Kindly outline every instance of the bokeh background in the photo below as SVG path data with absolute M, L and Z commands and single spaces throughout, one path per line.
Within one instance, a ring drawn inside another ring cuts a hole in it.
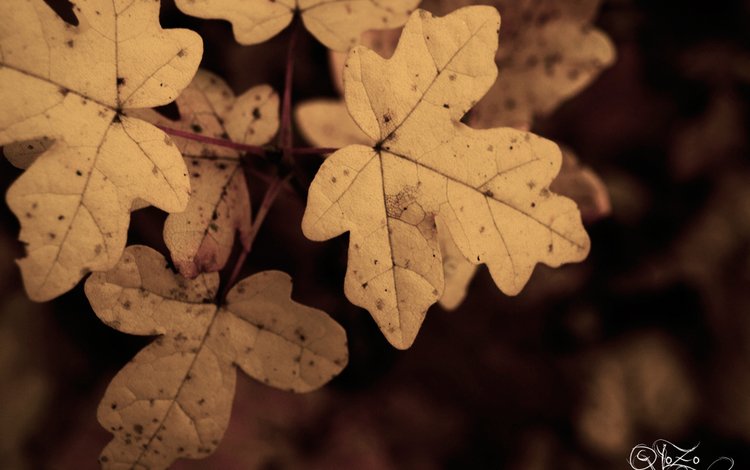
M 344 325 L 349 337 L 351 360 L 344 373 L 319 392 L 301 396 L 278 391 L 240 375 L 230 428 L 216 453 L 203 461 L 178 461 L 176 469 L 437 469 L 441 468 L 546 469 L 627 469 L 631 448 L 663 438 L 686 448 L 701 443 L 696 452 L 706 467 L 718 456 L 734 457 L 736 469 L 750 468 L 750 154 L 748 143 L 748 100 L 750 92 L 750 2 L 745 0 L 604 0 L 596 23 L 616 44 L 619 60 L 585 91 L 536 124 L 533 131 L 575 149 L 581 161 L 599 174 L 610 192 L 612 215 L 588 225 L 593 247 L 587 262 L 554 270 L 539 266 L 523 293 L 511 299 L 498 291 L 483 267 L 472 283 L 467 301 L 455 312 L 432 308 L 412 349 L 402 352 L 389 347 L 367 312 L 349 304 L 343 295 L 347 237 L 320 244 L 305 240 L 299 227 L 305 201 L 298 191 L 284 191 L 263 227 L 244 272 L 279 268 L 294 276 L 296 300 L 323 309 Z M 97 321 L 80 287 L 50 303 L 36 304 L 26 299 L 13 259 L 22 256 L 17 222 L 4 204 L 0 208 L 0 468 L 92 469 L 109 436 L 96 422 L 95 410 L 108 381 L 149 340 L 118 333 Z M 243 47 L 234 42 L 228 23 L 185 17 L 167 0 L 162 7 L 162 24 L 196 29 L 207 43 L 203 67 L 218 73 L 238 92 L 263 82 L 282 90 L 288 30 L 262 46 Z M 330 78 L 326 50 L 304 32 L 297 51 L 294 100 L 337 95 Z M 164 249 L 160 231 L 164 215 L 150 208 L 134 213 L 130 241 Z M 19 172 L 3 159 L 0 163 L 0 183 L 5 190 Z M 300 173 L 311 179 L 321 159 L 312 156 L 299 159 Z M 256 204 L 263 192 L 263 183 L 253 188 Z

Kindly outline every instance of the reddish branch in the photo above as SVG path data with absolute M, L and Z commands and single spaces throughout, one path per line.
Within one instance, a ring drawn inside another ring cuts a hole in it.
M 157 125 L 157 127 L 166 133 L 175 136 L 210 144 L 238 150 L 257 156 L 265 156 L 265 149 L 262 147 L 249 145 L 238 143 L 228 140 L 209 137 L 163 126 Z
M 279 147 L 282 149 L 283 157 L 287 164 L 292 164 L 292 153 L 291 151 L 293 143 L 292 114 L 292 99 L 293 77 L 296 47 L 298 32 L 300 28 L 300 20 L 295 16 L 294 24 L 292 25 L 289 43 L 287 50 L 284 89 L 282 101 L 281 116 L 281 126 L 279 134 Z
M 292 175 L 289 175 L 282 179 L 277 177 L 273 179 L 265 193 L 250 230 L 249 238 L 246 243 L 235 264 L 221 297 L 222 301 L 225 297 L 229 289 L 235 284 L 247 257 L 251 250 L 260 228 L 277 197 Z
M 163 126 L 157 125 L 158 128 L 170 135 L 205 143 L 241 151 L 251 155 L 262 157 L 266 157 L 268 149 L 264 147 L 247 145 L 224 139 L 215 138 Z M 321 155 L 333 153 L 339 149 L 336 148 L 326 148 L 304 147 L 292 148 L 288 151 L 293 155 Z

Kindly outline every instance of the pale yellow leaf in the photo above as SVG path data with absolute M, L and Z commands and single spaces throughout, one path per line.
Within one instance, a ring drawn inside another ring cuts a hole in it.
M 163 256 L 146 246 L 129 246 L 117 266 L 108 272 L 94 273 L 86 282 L 85 291 L 96 314 L 107 324 L 128 334 L 159 335 L 116 375 L 106 391 L 98 410 L 99 423 L 115 436 L 100 456 L 104 468 L 165 468 L 178 458 L 204 458 L 215 450 L 227 427 L 235 390 L 236 366 L 252 377 L 274 387 L 297 392 L 307 392 L 322 386 L 341 371 L 348 359 L 345 331 L 324 312 L 290 300 L 292 285 L 289 275 L 276 271 L 260 272 L 238 283 L 228 294 L 226 304 L 218 308 L 215 303 L 219 282 L 218 273 L 202 274 L 190 281 L 170 271 Z
M 602 71 L 613 63 L 615 58 L 614 46 L 605 34 L 591 25 L 601 0 L 424 0 L 420 7 L 437 15 L 447 14 L 455 9 L 474 4 L 494 6 L 499 10 L 503 23 L 496 60 L 501 74 L 487 95 L 476 104 L 468 118 L 470 124 L 482 128 L 499 126 L 528 127 L 535 116 L 549 114 L 568 98 L 573 97 L 592 82 Z M 385 31 L 371 31 L 362 36 L 362 43 L 386 57 L 390 57 L 398 38 L 398 30 Z M 330 52 L 335 84 L 341 87 L 344 53 Z
M 339 148 L 352 144 L 372 145 L 374 141 L 366 136 L 351 118 L 343 100 L 325 99 L 317 99 L 300 103 L 295 109 L 295 118 L 299 129 L 304 138 L 313 145 L 317 147 L 334 148 Z
M 473 130 L 459 120 L 490 87 L 498 74 L 494 58 L 500 19 L 495 9 L 488 7 L 467 7 L 440 19 L 420 9 L 408 20 L 393 58 L 386 60 L 363 47 L 353 48 L 347 61 L 344 75 L 347 106 L 356 123 L 376 144 L 372 147 L 354 144 L 337 151 L 324 162 L 311 186 L 302 225 L 304 234 L 312 240 L 325 240 L 350 231 L 350 250 L 344 291 L 352 302 L 368 309 L 390 342 L 398 348 L 408 348 L 414 340 L 427 309 L 441 297 L 445 283 L 435 220 L 439 217 L 465 257 L 477 264 L 486 263 L 499 289 L 511 295 L 519 293 L 538 261 L 553 266 L 584 259 L 590 247 L 575 202 L 550 192 L 549 185 L 561 167 L 561 154 L 556 144 L 529 133 L 511 129 Z
M 296 115 L 300 130 L 307 140 L 317 147 L 339 148 L 351 144 L 375 145 L 374 141 L 366 136 L 353 121 L 349 115 L 344 102 L 337 100 L 312 100 L 301 104 L 296 108 Z M 594 221 L 609 214 L 611 210 L 611 206 L 607 189 L 597 174 L 587 167 L 583 166 L 569 149 L 563 149 L 563 162 L 560 172 L 551 184 L 550 189 L 575 201 L 585 222 Z M 438 238 L 443 259 L 444 275 L 444 291 L 440 301 L 441 306 L 449 311 L 457 308 L 463 301 L 466 295 L 468 286 L 476 271 L 476 265 L 468 260 L 456 246 L 447 229 L 441 230 L 438 219 Z
M 251 233 L 251 213 L 250 198 L 240 153 L 235 150 L 181 137 L 172 137 L 183 156 L 189 171 L 192 193 L 186 211 L 168 216 L 164 229 L 164 239 L 175 264 L 182 275 L 191 278 L 203 272 L 219 271 L 224 266 L 231 253 L 236 231 L 240 232 L 240 240 L 246 247 Z M 268 85 L 255 86 L 237 98 L 223 80 L 209 72 L 200 70 L 193 81 L 176 100 L 181 119 L 173 121 L 152 110 L 135 110 L 129 114 L 159 125 L 214 138 L 230 138 L 235 142 L 251 145 L 265 145 L 278 129 L 278 96 Z
M 188 15 L 210 19 L 223 19 L 231 22 L 236 40 L 242 44 L 248 45 L 263 42 L 274 36 L 289 25 L 294 15 L 299 13 L 305 26 L 311 34 L 327 47 L 331 49 L 344 51 L 358 43 L 361 34 L 367 30 L 392 28 L 402 25 L 421 0 L 217 0 L 176 0 L 177 7 Z
M 139 198 L 169 212 L 183 211 L 187 203 L 190 189 L 187 173 L 178 149 L 165 134 L 148 123 L 120 114 L 123 109 L 163 105 L 173 100 L 190 81 L 202 56 L 201 38 L 188 30 L 162 30 L 158 22 L 159 1 L 132 1 L 90 0 L 76 2 L 77 27 L 64 22 L 41 0 L 4 0 L 0 5 L 0 145 L 22 141 L 55 141 L 13 184 L 6 195 L 8 204 L 21 223 L 20 240 L 27 245 L 27 257 L 19 261 L 26 289 L 32 299 L 45 301 L 71 289 L 88 271 L 108 269 L 118 261 L 124 247 L 132 202 Z M 19 165 L 31 164 L 33 156 Z

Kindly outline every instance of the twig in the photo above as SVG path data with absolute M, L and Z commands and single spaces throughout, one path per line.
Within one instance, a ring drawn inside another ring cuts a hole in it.
M 294 23 L 291 29 L 291 33 L 287 50 L 285 77 L 281 114 L 281 126 L 279 134 L 279 146 L 282 150 L 283 154 L 283 158 L 287 164 L 292 164 L 292 148 L 293 142 L 292 117 L 292 95 L 295 54 L 298 33 L 300 28 L 299 19 L 295 16 Z
M 157 127 L 166 133 L 175 136 L 205 143 L 224 147 L 242 151 L 257 156 L 264 157 L 266 153 L 263 147 L 242 144 L 227 140 L 209 137 L 163 126 L 157 125 Z
M 226 284 L 223 292 L 220 298 L 224 300 L 229 289 L 234 286 L 249 253 L 256 238 L 260 228 L 277 197 L 286 184 L 290 180 L 291 174 L 284 178 L 274 178 L 265 193 L 250 230 L 249 238 L 246 243 L 235 264 L 232 272 Z

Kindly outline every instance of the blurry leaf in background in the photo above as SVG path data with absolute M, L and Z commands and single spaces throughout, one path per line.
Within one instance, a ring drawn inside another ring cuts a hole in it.
M 100 404 L 98 418 L 102 426 L 115 436 L 99 457 L 105 468 L 117 468 L 124 465 L 166 468 L 177 458 L 204 458 L 215 450 L 227 427 L 235 390 L 235 365 L 254 378 L 274 387 L 297 392 L 307 392 L 322 386 L 341 371 L 348 359 L 345 331 L 324 312 L 290 301 L 291 279 L 284 272 L 266 271 L 240 281 L 228 293 L 226 306 L 218 307 L 214 304 L 219 282 L 217 273 L 201 275 L 190 281 L 170 271 L 160 253 L 144 246 L 130 246 L 114 270 L 104 273 L 95 273 L 86 282 L 86 293 L 96 314 L 109 326 L 130 334 L 159 336 L 136 356 L 112 381 Z
M 679 437 L 687 428 L 693 418 L 697 403 L 696 388 L 685 364 L 685 359 L 675 344 L 665 335 L 658 333 L 642 333 L 611 345 L 590 359 L 588 366 L 582 365 L 590 375 L 584 384 L 577 424 L 579 436 L 590 449 L 613 457 L 625 455 L 634 444 L 634 437 L 640 434 L 644 429 L 661 436 Z
M 224 267 L 233 247 L 235 231 L 239 231 L 241 244 L 247 246 L 251 230 L 251 211 L 249 191 L 239 151 L 189 139 L 173 136 L 173 140 L 182 154 L 190 175 L 191 197 L 184 212 L 169 215 L 165 223 L 164 238 L 176 266 L 182 275 L 192 279 L 202 272 L 214 272 Z M 180 120 L 170 120 L 154 110 L 135 110 L 127 114 L 158 125 L 219 139 L 229 139 L 237 143 L 260 146 L 268 143 L 278 130 L 278 95 L 267 85 L 255 86 L 236 98 L 222 78 L 201 69 L 190 85 L 181 93 L 176 102 L 180 112 Z
M 314 146 L 324 148 L 341 148 L 351 144 L 374 145 L 374 140 L 366 135 L 351 117 L 343 99 L 338 100 L 332 99 L 313 99 L 301 103 L 295 107 L 295 119 L 301 133 L 306 140 Z
M 446 15 L 456 9 L 473 4 L 493 6 L 499 10 L 502 20 L 496 60 L 500 73 L 497 81 L 472 109 L 465 122 L 475 127 L 486 128 L 503 126 L 518 127 L 531 127 L 534 116 L 544 116 L 555 110 L 561 103 L 577 94 L 615 61 L 614 45 L 605 34 L 591 26 L 601 0 L 424 0 L 419 7 L 438 16 Z M 371 31 L 363 35 L 362 44 L 371 48 L 386 58 L 390 57 L 398 41 L 399 30 Z M 343 65 L 347 56 L 340 52 L 331 52 L 331 60 L 334 80 L 342 90 Z

